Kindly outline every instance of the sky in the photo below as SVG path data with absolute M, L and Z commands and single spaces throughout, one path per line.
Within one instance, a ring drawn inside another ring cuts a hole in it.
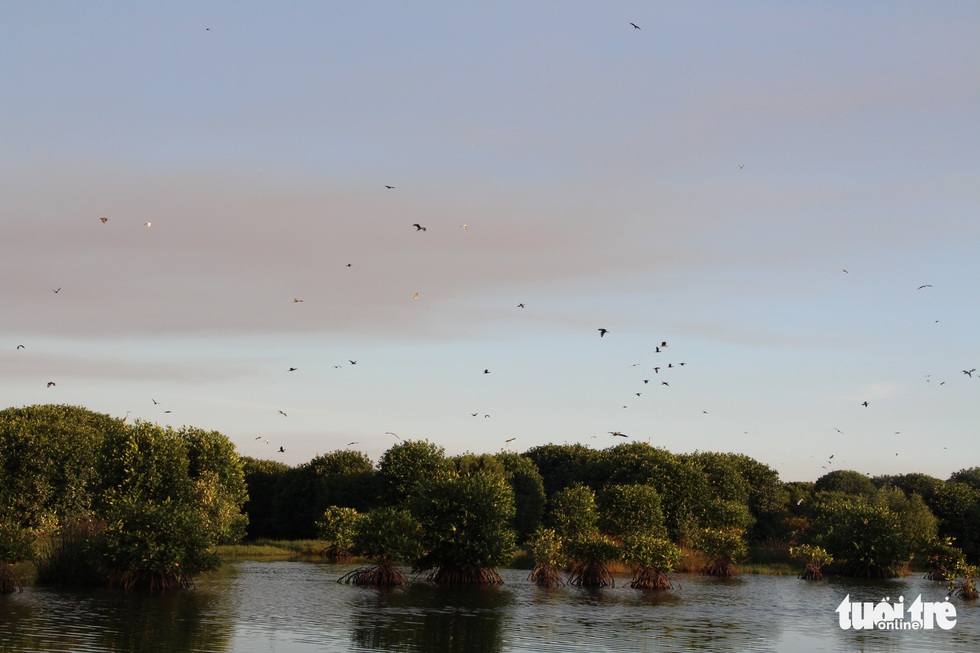
M 980 463 L 980 370 L 980 312 L 980 4 L 973 2 L 287 2 L 0 2 L 0 408 L 52 403 L 76 405 L 122 418 L 221 431 L 245 455 L 296 464 L 348 446 L 377 459 L 399 440 L 428 439 L 453 456 L 576 442 L 599 449 L 635 440 L 676 452 L 713 451 L 744 453 L 778 470 L 783 481 L 812 480 L 837 468 L 875 475 L 920 472 L 940 477 Z

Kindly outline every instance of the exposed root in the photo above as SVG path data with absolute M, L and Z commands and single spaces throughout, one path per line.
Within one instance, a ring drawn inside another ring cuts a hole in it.
M 164 591 L 178 589 L 187 589 L 193 586 L 189 578 L 179 571 L 163 573 L 143 570 L 134 572 L 130 571 L 110 576 L 108 580 L 109 587 L 120 588 L 126 591 L 137 590 Z
M 649 568 L 641 568 L 636 570 L 630 583 L 630 587 L 634 589 L 641 589 L 664 590 L 673 589 L 673 582 L 668 574 L 660 570 Z
M 341 582 L 356 585 L 369 585 L 379 587 L 392 587 L 402 585 L 407 582 L 407 576 L 401 569 L 391 563 L 382 563 L 356 569 L 340 577 L 337 582 Z
M 811 581 L 817 581 L 822 580 L 823 576 L 819 568 L 812 563 L 807 563 L 802 573 L 798 576 L 799 578 Z
M 426 580 L 439 584 L 452 585 L 468 585 L 477 584 L 502 585 L 503 581 L 499 574 L 493 569 L 482 569 L 476 572 L 468 572 L 451 568 L 439 567 L 430 572 L 426 578 Z
M 536 586 L 549 588 L 552 587 L 565 586 L 558 569 L 553 565 L 547 564 L 538 564 L 530 573 L 528 577 Z
M 614 579 L 605 564 L 595 561 L 588 561 L 586 562 L 573 564 L 569 571 L 569 584 L 580 587 L 603 587 L 610 586 L 615 587 Z
M 709 562 L 701 571 L 702 574 L 716 577 L 730 577 L 738 575 L 738 570 L 730 560 L 724 559 L 717 559 Z

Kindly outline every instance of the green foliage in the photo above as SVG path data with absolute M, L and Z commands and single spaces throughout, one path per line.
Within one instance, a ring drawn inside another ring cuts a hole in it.
M 344 558 L 349 557 L 359 523 L 363 517 L 353 508 L 334 506 L 330 506 L 325 511 L 321 519 L 317 521 L 315 525 L 318 537 L 328 544 L 322 552 L 326 555 L 333 558 Z
M 745 530 L 731 527 L 707 528 L 700 530 L 695 539 L 695 547 L 707 556 L 707 561 L 701 572 L 708 575 L 726 577 L 737 574 L 736 564 L 744 559 L 747 553 L 747 548 L 744 538 Z
M 851 470 L 834 470 L 817 479 L 813 488 L 815 492 L 840 492 L 855 495 L 870 496 L 874 493 L 876 488 L 869 478 L 859 472 Z
M 662 538 L 667 536 L 659 494 L 653 486 L 638 484 L 608 486 L 598 493 L 599 520 L 598 525 L 601 531 L 615 540 L 623 541 L 631 537 L 653 537 Z
M 541 524 L 547 498 L 545 494 L 543 480 L 536 466 L 527 458 L 512 452 L 503 452 L 493 455 L 503 466 L 508 481 L 514 493 L 515 503 L 515 515 L 513 524 L 520 542 L 525 542 Z
M 980 492 L 980 466 L 974 466 L 974 467 L 962 469 L 954 473 L 949 477 L 948 481 L 953 482 L 958 482 L 966 484 L 975 490 Z
M 815 496 L 815 514 L 812 527 L 814 543 L 823 546 L 838 562 L 839 571 L 846 575 L 877 577 L 891 577 L 903 574 L 915 553 L 926 554 L 937 536 L 936 520 L 918 495 L 907 498 L 898 488 L 883 488 L 874 492 L 869 496 L 836 492 L 818 492 Z
M 379 461 L 380 490 L 382 494 L 383 504 L 404 507 L 425 490 L 430 483 L 445 481 L 457 475 L 453 462 L 445 457 L 443 448 L 427 441 L 416 441 L 408 440 L 396 444 L 384 453 Z
M 930 568 L 925 577 L 931 580 L 951 581 L 955 579 L 957 569 L 961 568 L 966 562 L 965 556 L 962 550 L 955 546 L 953 538 L 946 537 L 938 539 L 932 543 L 926 558 Z
M 977 588 L 977 582 L 980 577 L 980 568 L 975 565 L 962 563 L 957 566 L 953 575 L 953 579 L 948 583 L 948 590 L 951 595 L 964 600 L 968 600 L 972 601 L 980 598 L 980 592 Z
M 553 567 L 561 567 L 568 563 L 563 547 L 562 541 L 554 529 L 539 527 L 529 540 L 532 555 L 536 565 L 547 565 Z
M 278 538 L 280 533 L 278 526 L 282 514 L 277 510 L 285 477 L 290 472 L 290 467 L 278 461 L 256 459 L 245 456 L 242 460 L 244 477 L 249 497 L 242 509 L 249 517 L 245 536 L 250 539 L 263 538 Z
M 376 563 L 382 563 L 399 561 L 404 562 L 412 562 L 422 555 L 423 551 L 420 544 L 421 534 L 421 526 L 409 511 L 390 507 L 381 507 L 373 510 L 363 515 L 358 521 L 353 536 L 351 551 L 355 555 L 367 558 Z
M 413 504 L 413 512 L 421 526 L 421 542 L 427 552 L 414 563 L 415 571 L 431 571 L 430 578 L 435 581 L 452 583 L 501 582 L 494 569 L 508 562 L 516 549 L 516 536 L 510 525 L 514 515 L 514 501 L 512 488 L 501 475 L 486 471 L 479 471 L 471 475 L 433 479 L 426 485 L 418 487 L 419 493 Z
M 560 445 L 548 444 L 529 449 L 523 455 L 533 463 L 541 475 L 546 494 L 550 497 L 562 490 L 577 484 L 585 485 L 595 490 L 605 485 L 608 480 L 608 461 L 604 453 L 580 444 L 566 444 Z
M 808 580 L 816 581 L 822 578 L 821 568 L 833 562 L 833 556 L 824 549 L 818 546 L 803 544 L 789 549 L 789 553 L 791 558 L 803 564 L 804 568 L 798 577 Z
M 940 533 L 945 537 L 953 537 L 964 552 L 969 562 L 974 563 L 980 560 L 980 492 L 966 483 L 950 480 L 938 487 L 929 502 L 929 506 L 938 519 Z
M 586 486 L 581 485 L 560 490 L 551 497 L 551 522 L 559 537 L 565 540 L 584 540 L 592 537 L 598 533 L 598 516 L 594 491 Z
M 667 538 L 650 534 L 628 537 L 622 544 L 622 559 L 635 570 L 656 570 L 665 573 L 674 572 L 682 557 L 682 550 Z

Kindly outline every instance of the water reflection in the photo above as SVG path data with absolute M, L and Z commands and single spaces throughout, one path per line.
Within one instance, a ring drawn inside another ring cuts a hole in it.
M 275 562 L 235 562 L 202 579 L 194 591 L 157 595 L 103 591 L 80 592 L 28 587 L 22 594 L 0 596 L 0 651 L 131 651 L 168 652 L 207 651 L 299 653 L 309 651 L 448 651 L 497 653 L 550 650 L 565 653 L 640 651 L 895 651 L 972 650 L 980 634 L 980 606 L 956 600 L 957 624 L 953 630 L 921 632 L 840 630 L 834 610 L 848 593 L 853 601 L 872 601 L 904 595 L 908 602 L 921 593 L 923 601 L 943 600 L 943 585 L 916 578 L 878 581 L 833 578 L 812 584 L 791 577 L 745 576 L 729 581 L 681 574 L 679 588 L 663 592 L 634 590 L 618 578 L 615 588 L 537 588 L 526 580 L 526 571 L 501 570 L 506 585 L 499 587 L 442 587 L 420 582 L 393 590 L 347 586 L 334 581 L 353 567 L 318 562 Z
M 503 624 L 509 607 L 513 604 L 512 596 L 496 587 L 462 587 L 450 588 L 420 583 L 393 590 L 379 590 L 371 588 L 357 588 L 357 597 L 352 601 L 353 621 L 351 628 L 351 639 L 355 645 L 369 650 L 407 651 L 444 651 L 454 653 L 494 653 L 504 650 Z

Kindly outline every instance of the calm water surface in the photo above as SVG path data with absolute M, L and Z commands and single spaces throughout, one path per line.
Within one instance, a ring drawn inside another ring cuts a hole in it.
M 944 586 L 915 577 L 877 582 L 832 579 L 813 584 L 786 576 L 744 576 L 730 581 L 678 574 L 680 587 L 668 592 L 637 592 L 619 580 L 616 587 L 593 591 L 574 588 L 540 589 L 526 581 L 526 570 L 502 570 L 504 587 L 443 588 L 420 582 L 392 591 L 346 586 L 334 581 L 354 566 L 312 562 L 239 561 L 226 564 L 219 572 L 200 579 L 195 590 L 161 595 L 128 594 L 103 590 L 82 592 L 35 588 L 0 598 L 0 651 L 92 651 L 179 652 L 203 651 L 256 652 L 373 651 L 488 653 L 504 651 L 553 651 L 566 653 L 612 651 L 967 651 L 980 649 L 980 606 L 956 600 L 957 625 L 950 631 L 846 631 L 839 628 L 835 609 L 848 593 L 853 601 L 873 601 L 904 596 L 908 605 L 920 593 L 923 601 L 943 601 Z

